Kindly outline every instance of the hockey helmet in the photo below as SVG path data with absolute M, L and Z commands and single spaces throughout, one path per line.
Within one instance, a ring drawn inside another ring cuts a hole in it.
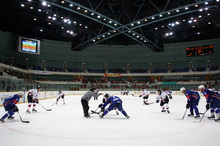
M 205 88 L 205 86 L 204 85 L 200 85 L 198 88 L 198 90 L 206 89 Z
M 183 87 L 179 90 L 182 92 L 186 91 L 185 87 Z
M 92 87 L 91 86 L 90 91 L 92 91 L 96 90 L 96 87 Z
M 104 96 L 105 98 L 109 98 L 109 94 L 107 92 Z
M 159 95 L 162 93 L 162 92 L 159 88 L 157 91 Z
M 22 96 L 24 96 L 24 92 L 20 91 L 19 90 L 18 96 L 24 97 Z
M 41 89 L 41 88 L 38 84 L 37 89 Z

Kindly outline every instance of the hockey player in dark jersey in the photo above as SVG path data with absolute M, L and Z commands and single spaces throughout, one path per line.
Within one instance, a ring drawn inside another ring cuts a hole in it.
M 111 98 L 107 92 L 104 96 L 108 99 L 107 100 L 102 107 L 102 111 L 104 112 L 100 115 L 100 118 L 102 118 L 110 111 L 116 108 L 122 113 L 125 117 L 130 118 L 124 110 L 122 106 L 122 101 L 119 97 L 115 96 L 111 96 Z M 104 111 L 105 107 L 109 104 L 111 105 L 105 110 Z
M 15 105 L 19 102 L 20 98 L 21 98 L 25 95 L 24 94 L 23 92 L 19 92 L 19 93 L 12 96 L 10 96 L 4 100 L 3 105 L 5 109 L 6 112 L 7 110 L 7 112 L 0 120 L 0 121 L 4 122 L 5 118 L 9 117 L 7 118 L 9 119 L 14 119 L 13 114 L 14 116 L 14 113 L 19 111 L 18 107 Z
M 187 116 L 194 116 L 193 110 L 194 110 L 196 115 L 195 118 L 200 118 L 198 107 L 197 107 L 199 103 L 200 98 L 200 94 L 199 96 L 198 92 L 192 91 L 187 89 L 187 91 L 183 86 L 180 90 L 187 98 L 187 102 L 186 107 L 187 109 L 190 108 L 190 114 Z
M 101 104 L 97 107 L 101 108 L 102 108 L 102 107 L 108 98 L 109 97 L 105 97 L 104 95 L 104 97 Z M 119 113 L 117 109 L 118 108 L 114 108 L 114 110 L 115 110 L 117 115 L 119 115 Z M 98 112 L 101 113 L 101 112 L 102 111 Z
M 209 110 L 210 108 L 211 116 L 207 118 L 210 119 L 215 119 L 215 121 L 220 121 L 220 94 L 217 92 L 216 92 L 206 89 L 204 85 L 200 85 L 198 88 L 198 90 L 202 92 L 206 99 L 207 104 L 206 105 L 206 109 Z

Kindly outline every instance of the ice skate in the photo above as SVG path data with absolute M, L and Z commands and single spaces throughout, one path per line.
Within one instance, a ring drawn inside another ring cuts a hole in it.
M 4 120 L 2 119 L 0 119 L 1 122 L 4 122 Z
M 162 109 L 161 112 L 166 112 L 166 110 Z
M 126 118 L 129 119 L 130 119 L 130 116 L 126 115 Z
M 14 119 L 14 117 L 10 116 L 9 115 L 8 119 Z
M 215 116 L 214 115 L 211 116 L 207 118 L 211 120 L 215 119 Z
M 29 110 L 25 111 L 28 113 L 31 113 L 31 111 Z
M 100 118 L 101 118 L 105 117 L 101 114 L 100 116 L 99 114 Z
M 169 109 L 168 111 L 167 109 L 167 113 L 170 113 Z
M 188 114 L 189 117 L 193 117 L 195 115 L 191 114 Z
M 215 122 L 220 122 L 220 118 L 216 119 L 215 118 Z
M 200 115 L 197 115 L 193 118 L 198 119 L 200 118 Z
M 36 109 L 32 109 L 32 112 L 37 112 L 37 110 Z

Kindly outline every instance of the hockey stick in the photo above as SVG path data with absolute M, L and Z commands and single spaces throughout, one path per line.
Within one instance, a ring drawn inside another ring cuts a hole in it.
M 38 104 L 47 111 L 51 111 L 53 109 L 47 109 L 39 103 Z
M 51 111 L 53 109 L 47 109 L 38 102 L 37 104 L 38 104 L 47 111 Z M 33 99 L 36 103 L 37 101 Z
M 21 122 L 26 123 L 30 123 L 30 121 L 24 121 L 21 117 L 19 113 L 20 112 L 17 112 L 21 121 Z
M 135 96 L 134 94 L 131 95 L 134 97 L 138 97 L 139 96 Z
M 91 114 L 99 114 L 99 112 L 95 112 L 99 109 L 99 107 L 94 111 L 95 110 L 91 110 Z
M 52 107 L 56 102 L 51 105 Z
M 182 118 L 182 121 L 185 117 L 186 113 L 188 109 L 187 107 L 185 111 L 185 112 Z
M 203 115 L 199 121 L 192 121 L 195 123 L 200 123 L 204 117 L 206 112 L 209 110 L 206 110 L 203 114 Z

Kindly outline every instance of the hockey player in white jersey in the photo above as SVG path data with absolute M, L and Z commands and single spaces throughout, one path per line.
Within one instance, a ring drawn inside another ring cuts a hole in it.
M 39 86 L 37 86 L 37 89 L 33 89 L 29 90 L 27 98 L 28 98 L 28 108 L 26 112 L 29 113 L 31 113 L 30 109 L 32 104 L 33 104 L 32 112 L 33 110 L 33 112 L 37 112 L 36 108 L 35 110 L 36 104 L 37 103 L 38 104 L 39 103 L 38 99 L 40 94 L 41 87 Z
M 172 98 L 172 96 L 167 95 L 169 94 L 164 93 L 163 94 L 161 90 L 158 90 L 157 92 L 156 99 L 156 103 L 159 103 L 160 100 L 160 105 L 162 109 L 161 112 L 166 112 L 166 110 L 169 114 L 170 113 L 169 108 L 169 104 L 168 106 L 169 102 L 169 96 L 171 100 Z
M 65 93 L 61 91 L 59 91 L 57 95 L 56 103 L 56 105 L 61 97 L 63 99 L 63 103 L 65 106 L 65 102 L 64 97 Z
M 142 92 L 141 96 L 140 94 L 139 97 L 143 97 L 143 103 L 147 105 L 149 105 L 148 100 L 149 96 L 149 92 L 145 89 L 143 89 Z

